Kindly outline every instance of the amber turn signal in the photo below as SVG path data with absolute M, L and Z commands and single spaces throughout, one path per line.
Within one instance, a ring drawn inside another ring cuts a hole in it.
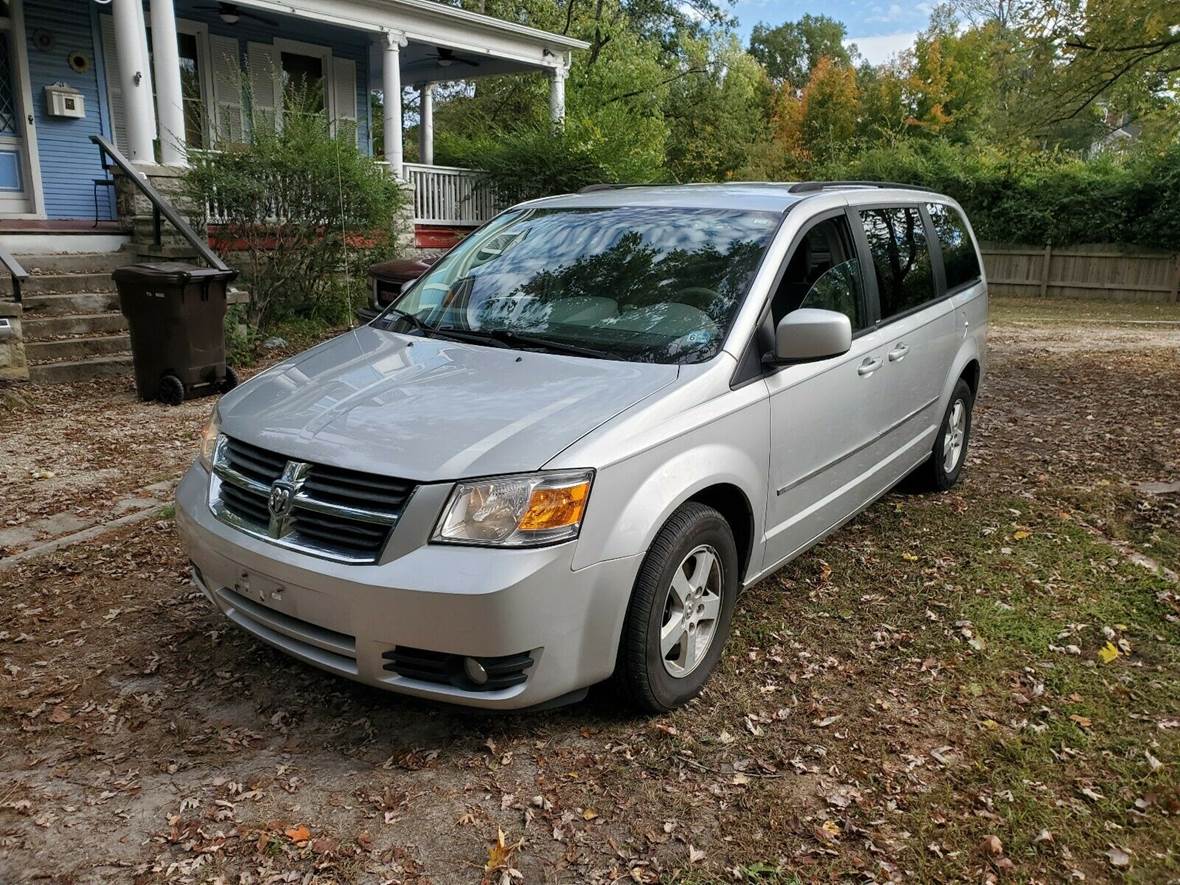
M 589 493 L 590 481 L 583 481 L 572 485 L 561 487 L 537 487 L 532 493 L 528 507 L 518 526 L 518 530 L 529 532 L 550 530 L 578 524 L 582 519 Z

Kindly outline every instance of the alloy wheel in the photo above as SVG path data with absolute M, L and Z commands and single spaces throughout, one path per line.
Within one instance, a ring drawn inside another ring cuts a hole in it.
M 961 399 L 957 399 L 952 406 L 943 441 L 943 468 L 948 475 L 953 474 L 963 453 L 966 433 L 967 410 L 965 402 Z
M 674 678 L 684 678 L 695 670 L 705 658 L 713 642 L 721 610 L 723 579 L 721 558 L 711 545 L 700 545 L 689 552 L 676 569 L 667 593 L 660 635 L 660 649 L 665 671 Z

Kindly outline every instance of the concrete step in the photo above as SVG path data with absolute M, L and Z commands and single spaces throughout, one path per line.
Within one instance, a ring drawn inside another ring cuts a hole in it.
M 84 337 L 67 338 L 43 341 L 25 341 L 26 358 L 31 365 L 60 361 L 75 361 L 97 356 L 107 356 L 115 354 L 124 354 L 130 351 L 130 339 L 126 333 Z
M 23 299 L 23 308 L 26 321 L 42 316 L 63 316 L 75 314 L 92 314 L 119 310 L 118 294 L 114 292 L 99 291 L 97 292 L 82 292 L 63 294 L 28 294 Z
M 94 273 L 76 273 L 31 275 L 22 285 L 22 296 L 51 293 L 78 293 L 115 291 L 115 285 L 109 272 L 96 272 Z M 11 278 L 6 274 L 0 274 L 0 294 L 7 296 L 12 291 Z
M 41 384 L 58 383 L 126 374 L 132 372 L 132 362 L 130 354 L 95 357 L 74 361 L 55 362 L 29 366 L 30 381 Z
M 121 250 L 114 252 L 35 254 L 16 255 L 16 257 L 26 271 L 32 275 L 50 275 L 92 273 L 110 274 L 117 267 L 137 262 L 135 255 L 129 251 Z
M 37 314 L 27 315 L 23 321 L 23 332 L 26 342 L 46 340 L 64 336 L 91 335 L 127 331 L 127 320 L 121 313 L 112 311 L 92 314 L 74 314 L 63 316 L 41 316 Z

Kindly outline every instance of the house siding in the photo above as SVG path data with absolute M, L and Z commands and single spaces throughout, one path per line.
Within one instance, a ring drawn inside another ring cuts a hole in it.
M 97 147 L 88 140 L 92 134 L 109 134 L 105 91 L 100 94 L 101 59 L 94 40 L 93 3 L 55 3 L 26 1 L 24 9 L 30 83 L 46 215 L 51 219 L 92 219 L 95 215 L 94 179 L 105 177 Z M 45 111 L 44 87 L 62 81 L 77 89 L 84 95 L 86 115 L 85 119 L 71 120 L 49 117 Z M 113 219 L 112 195 L 109 188 L 99 188 L 99 219 Z M 67 59 L 71 52 L 83 52 L 91 61 L 89 70 L 81 75 L 69 67 Z M 51 36 L 53 45 L 44 50 L 35 45 L 34 36 L 39 30 Z

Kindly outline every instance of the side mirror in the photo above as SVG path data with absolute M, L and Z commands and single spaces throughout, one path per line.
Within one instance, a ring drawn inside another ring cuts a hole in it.
M 800 308 L 789 313 L 780 320 L 776 329 L 773 361 L 777 363 L 794 363 L 820 360 L 842 355 L 850 350 L 852 341 L 851 321 L 844 313 L 814 308 Z
M 402 282 L 399 288 L 399 293 L 404 294 L 413 284 L 417 279 L 417 277 L 413 277 L 415 278 L 408 279 Z

